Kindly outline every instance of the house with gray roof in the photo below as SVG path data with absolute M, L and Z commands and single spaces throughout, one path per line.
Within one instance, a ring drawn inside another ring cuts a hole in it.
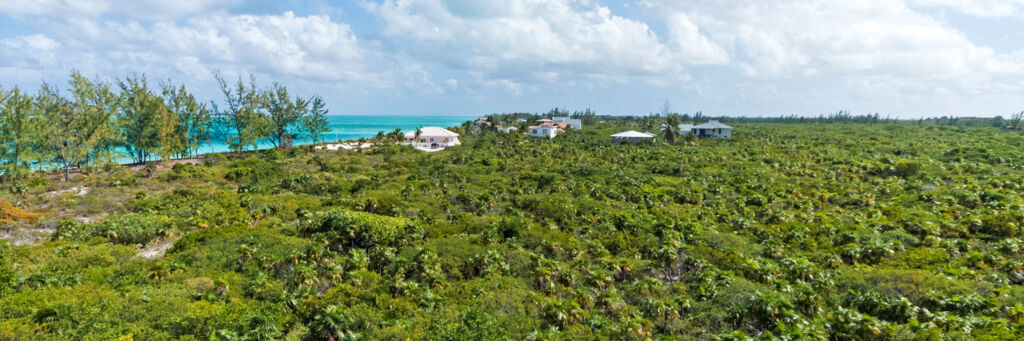
M 692 131 L 697 137 L 714 138 L 730 138 L 732 127 L 721 123 L 716 120 L 711 120 L 705 123 L 693 126 Z

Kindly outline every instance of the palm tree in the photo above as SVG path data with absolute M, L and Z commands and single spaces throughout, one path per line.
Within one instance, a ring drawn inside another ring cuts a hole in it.
M 679 116 L 675 114 L 671 114 L 666 117 L 666 122 L 662 126 L 661 130 L 666 142 L 670 144 L 675 143 L 677 138 L 679 135 L 678 127 L 681 123 L 681 120 Z

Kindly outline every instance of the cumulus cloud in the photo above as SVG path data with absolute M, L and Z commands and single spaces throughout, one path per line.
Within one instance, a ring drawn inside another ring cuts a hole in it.
M 361 97 L 419 95 L 433 99 L 445 94 L 484 101 L 487 96 L 568 94 L 631 86 L 663 92 L 688 92 L 710 101 L 761 108 L 763 102 L 781 107 L 810 106 L 830 101 L 946 103 L 1001 102 L 1019 103 L 1024 89 L 1024 50 L 993 49 L 977 42 L 1005 39 L 1024 30 L 978 40 L 939 16 L 950 11 L 1005 23 L 1024 18 L 1024 0 L 733 0 L 627 0 L 629 9 L 619 13 L 615 4 L 597 0 L 359 0 L 357 9 L 344 15 L 371 17 L 354 27 L 321 14 L 234 14 L 252 10 L 240 0 L 147 0 L 127 2 L 111 0 L 0 0 L 0 11 L 31 30 L 0 37 L 0 77 L 8 82 L 35 79 L 44 71 L 63 73 L 74 67 L 88 74 L 116 76 L 138 71 L 157 77 L 208 80 L 213 69 L 232 75 L 253 72 L 265 78 L 337 90 L 342 84 Z
M 213 64 L 232 65 L 271 70 L 278 74 L 327 79 L 338 79 L 351 76 L 358 68 L 364 53 L 358 44 L 356 36 L 347 24 L 334 22 L 325 16 L 298 17 L 290 12 L 275 16 L 257 16 L 249 15 L 227 16 L 207 16 L 190 19 L 183 25 L 164 23 L 157 24 L 144 36 L 164 53 L 195 57 Z
M 47 36 L 42 34 L 31 34 L 33 35 L 18 36 L 5 39 L 0 39 L 0 56 L 5 57 L 0 60 L 0 67 L 15 68 L 22 68 L 35 69 L 39 65 L 43 65 L 52 63 L 56 60 L 57 54 L 57 49 L 61 44 Z
M 143 72 L 160 75 L 185 75 L 201 78 L 208 77 L 213 70 L 223 70 L 227 73 L 260 72 L 279 76 L 328 81 L 358 79 L 369 83 L 380 82 L 379 77 L 365 68 L 367 52 L 362 49 L 350 25 L 333 21 L 327 16 L 297 16 L 289 11 L 279 15 L 238 15 L 216 14 L 192 17 L 180 24 L 171 22 L 157 22 L 146 25 L 133 21 L 69 20 L 52 24 L 55 39 L 41 34 L 0 40 L 0 52 L 21 63 L 34 60 L 34 68 L 64 69 L 79 68 L 86 72 L 120 75 L 132 72 Z M 60 54 L 55 54 L 54 49 L 62 44 L 65 48 Z
M 5 0 L 0 3 L 0 12 L 18 16 L 26 15 L 41 16 L 49 16 L 53 15 L 95 17 L 106 15 L 116 15 L 145 20 L 173 20 L 187 15 L 227 8 L 240 4 L 242 0 L 136 0 L 128 1 L 106 0 Z
M 682 74 L 684 67 L 646 23 L 614 15 L 610 9 L 588 0 L 569 1 L 555 0 L 524 1 L 520 0 L 487 2 L 463 0 L 386 0 L 382 2 L 365 2 L 364 7 L 385 22 L 384 33 L 398 45 L 416 54 L 437 60 L 449 67 L 483 73 L 489 79 L 519 82 L 553 82 L 561 80 L 596 79 L 620 79 Z M 690 55 L 696 60 L 721 61 L 721 54 L 700 52 Z M 508 82 L 493 81 L 489 83 L 509 87 Z M 699 39 L 697 31 L 684 39 Z
M 744 0 L 724 2 L 707 0 L 681 1 L 646 1 L 642 3 L 663 17 L 670 32 L 681 31 L 683 36 L 698 29 L 708 33 L 708 44 L 726 46 L 736 66 L 749 76 L 766 78 L 811 76 L 826 74 L 842 77 L 867 77 L 872 80 L 911 80 L 926 87 L 942 81 L 944 86 L 959 85 L 961 90 L 984 91 L 980 84 L 1009 81 L 1008 77 L 1024 74 L 1024 53 L 1000 54 L 989 48 L 974 44 L 960 31 L 925 14 L 914 11 L 901 2 L 889 0 L 865 0 L 850 2 L 828 1 L 782 1 Z

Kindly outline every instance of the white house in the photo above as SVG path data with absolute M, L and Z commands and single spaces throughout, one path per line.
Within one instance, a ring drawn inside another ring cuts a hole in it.
M 554 138 L 558 134 L 560 129 L 558 126 L 550 125 L 540 125 L 538 126 L 532 126 L 528 127 L 528 136 L 533 137 L 539 137 Z
M 417 137 L 415 131 L 407 132 L 405 135 L 406 144 L 409 144 L 418 149 L 433 150 L 443 149 L 446 147 L 457 146 L 461 144 L 458 138 L 458 134 L 440 127 L 424 127 L 419 129 L 420 134 Z
M 513 126 L 503 127 L 501 127 L 499 125 L 498 131 L 499 131 L 503 133 L 510 133 L 514 132 L 518 130 L 519 129 Z
M 634 131 L 633 130 L 610 135 L 613 139 L 613 143 L 617 144 L 626 143 L 634 144 L 639 142 L 648 141 L 654 142 L 656 140 L 656 136 L 652 134 Z
M 566 123 L 571 126 L 576 130 L 582 129 L 582 123 L 581 119 L 573 119 L 569 117 L 552 117 L 551 121 L 555 122 L 559 122 Z
M 698 137 L 721 138 L 730 138 L 732 127 L 721 123 L 715 119 L 710 121 L 696 126 L 692 128 L 694 134 Z

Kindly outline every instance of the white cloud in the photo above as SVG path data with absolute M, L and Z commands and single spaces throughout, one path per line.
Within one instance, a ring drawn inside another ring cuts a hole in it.
M 238 15 L 214 14 L 192 17 L 180 23 L 162 22 L 144 24 L 133 21 L 71 19 L 63 21 L 54 20 L 48 27 L 52 32 L 49 36 L 38 34 L 0 40 L 0 66 L 16 66 L 27 69 L 64 73 L 71 69 L 80 69 L 83 73 L 117 77 L 134 72 L 146 73 L 154 78 L 197 79 L 209 80 L 213 72 L 219 70 L 228 75 L 251 73 L 267 75 L 274 79 L 289 79 L 310 83 L 325 82 L 339 85 L 356 83 L 366 87 L 388 87 L 405 78 L 423 78 L 424 72 L 408 61 L 405 69 L 394 71 L 385 69 L 383 63 L 391 59 L 376 52 L 363 49 L 350 26 L 344 23 L 336 22 L 325 16 L 297 16 L 289 11 L 279 15 Z M 4 74 L 14 75 L 13 69 Z
M 56 60 L 57 50 L 61 44 L 47 36 L 42 34 L 33 34 L 31 35 L 20 36 L 4 39 L 0 39 L 0 56 L 5 57 L 0 59 L 0 67 L 17 67 L 35 69 L 39 65 L 52 63 Z
M 0 2 L 0 12 L 18 16 L 24 15 L 39 16 L 82 16 L 91 18 L 109 14 L 144 20 L 173 20 L 187 15 L 201 13 L 213 10 L 227 8 L 240 4 L 242 0 L 134 0 L 128 1 L 106 0 L 5 0 Z
M 683 74 L 683 67 L 646 23 L 613 15 L 609 9 L 588 0 L 520 0 L 487 2 L 463 0 L 386 0 L 382 2 L 366 2 L 363 6 L 385 22 L 385 34 L 403 49 L 412 50 L 414 54 L 438 61 L 449 67 L 482 73 L 484 79 L 499 80 L 486 83 L 502 86 L 518 92 L 520 88 L 508 82 L 550 82 L 567 79 L 607 79 L 619 81 L 634 77 Z M 696 59 L 708 59 L 709 54 L 693 54 Z M 710 58 L 718 57 L 711 53 Z
M 911 80 L 927 84 L 938 81 L 955 83 L 965 90 L 983 90 L 977 85 L 1024 73 L 1024 53 L 997 54 L 990 48 L 975 45 L 960 31 L 927 15 L 914 11 L 898 1 L 887 0 L 833 1 L 785 1 L 743 0 L 724 2 L 707 0 L 686 2 L 666 1 L 644 1 L 644 5 L 663 16 L 669 31 L 708 32 L 708 44 L 726 46 L 736 65 L 750 76 L 771 78 L 811 76 L 821 74 L 851 77 L 867 76 Z
M 640 5 L 619 14 L 599 0 L 359 0 L 366 12 L 345 13 L 346 17 L 366 14 L 379 20 L 357 20 L 362 26 L 353 27 L 324 15 L 264 14 L 237 15 L 230 12 L 251 10 L 240 0 L 0 0 L 0 10 L 29 32 L 0 36 L 0 78 L 9 83 L 62 79 L 72 67 L 89 74 L 116 77 L 133 72 L 209 85 L 211 71 L 218 70 L 229 76 L 253 72 L 263 81 L 276 80 L 324 91 L 337 91 L 370 102 L 419 96 L 436 102 L 473 98 L 481 102 L 521 95 L 515 102 L 569 95 L 582 101 L 598 101 L 619 95 L 608 89 L 638 88 L 632 96 L 678 92 L 729 108 L 818 110 L 857 109 L 842 103 L 909 108 L 966 107 L 983 100 L 992 109 L 1024 104 L 1024 50 L 1008 52 L 1010 44 L 994 49 L 977 43 L 1011 39 L 1009 34 L 971 41 L 990 28 L 969 30 L 970 35 L 942 18 L 949 10 L 981 18 L 999 18 L 997 26 L 1024 17 L 1024 0 L 728 0 L 628 0 Z M 623 97 L 615 103 L 637 100 Z
M 259 69 L 268 69 L 280 74 L 325 79 L 338 79 L 350 76 L 357 70 L 364 54 L 351 28 L 346 24 L 334 22 L 324 16 L 297 17 L 290 12 L 275 16 L 257 16 L 249 15 L 227 16 L 207 16 L 190 19 L 183 25 L 164 23 L 155 24 L 151 31 L 144 35 L 151 45 L 165 53 L 198 58 L 211 64 L 233 65 Z
M 727 51 L 719 44 L 710 40 L 689 17 L 689 15 L 683 12 L 677 12 L 668 15 L 666 22 L 669 40 L 679 52 L 685 61 L 692 64 L 725 64 L 729 62 L 730 58 Z
M 1024 18 L 1024 0 L 910 0 L 909 3 L 916 6 L 925 7 L 930 7 L 949 8 L 973 16 L 993 18 L 1004 18 L 1011 17 Z

